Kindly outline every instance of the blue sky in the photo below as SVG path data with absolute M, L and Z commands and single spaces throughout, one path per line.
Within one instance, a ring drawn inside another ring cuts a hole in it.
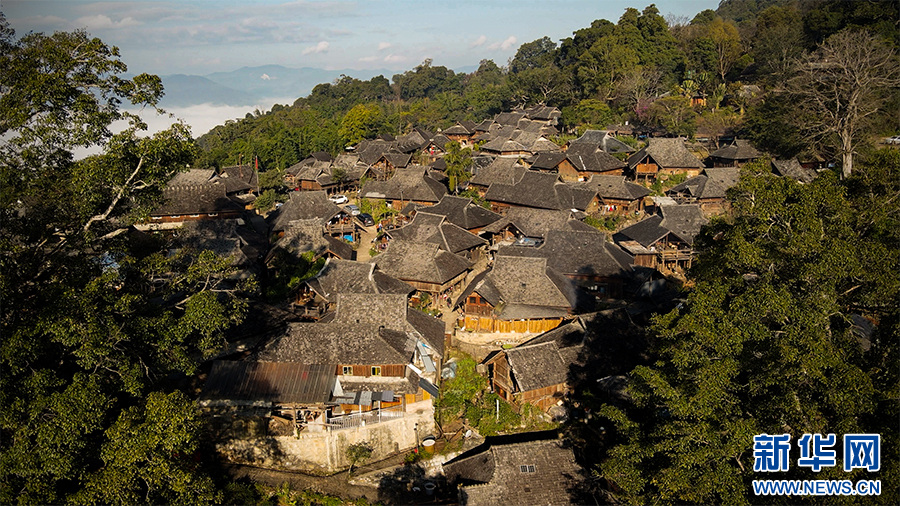
M 0 0 L 0 8 L 19 36 L 30 31 L 46 32 L 84 28 L 107 43 L 118 46 L 131 73 L 149 72 L 163 75 L 176 73 L 203 74 L 265 64 L 332 69 L 371 69 L 408 70 L 430 57 L 435 64 L 455 68 L 476 65 L 483 59 L 490 59 L 503 66 L 521 44 L 545 36 L 557 41 L 601 18 L 616 22 L 628 6 L 642 10 L 652 2 L 616 1 L 493 0 L 419 1 L 360 1 L 216 0 L 95 2 L 76 0 Z M 659 0 L 654 2 L 662 15 L 691 16 L 704 9 L 716 9 L 719 0 Z

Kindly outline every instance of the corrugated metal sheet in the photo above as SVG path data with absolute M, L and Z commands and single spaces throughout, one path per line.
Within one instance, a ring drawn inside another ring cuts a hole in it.
M 419 384 L 421 388 L 433 396 L 438 397 L 439 395 L 439 390 L 436 386 L 425 379 L 420 377 Z
M 201 395 L 201 400 L 214 401 L 296 403 L 328 403 L 336 380 L 335 365 L 312 365 L 292 363 L 216 361 L 213 365 Z

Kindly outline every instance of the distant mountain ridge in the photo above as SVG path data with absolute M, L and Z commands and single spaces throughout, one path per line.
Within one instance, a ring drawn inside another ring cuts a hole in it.
M 179 74 L 162 76 L 165 94 L 161 102 L 162 107 L 184 107 L 203 104 L 235 106 L 252 106 L 271 98 L 290 98 L 294 99 L 307 96 L 314 87 L 321 83 L 331 82 L 342 75 L 347 75 L 364 81 L 379 75 L 392 76 L 395 72 L 386 69 L 370 70 L 326 70 L 306 67 L 302 68 L 291 68 L 278 65 L 265 65 L 256 67 L 245 67 L 229 72 L 215 72 L 204 76 Z
M 263 65 L 254 67 L 244 67 L 228 72 L 216 72 L 202 76 L 196 75 L 175 74 L 161 77 L 166 91 L 160 105 L 164 107 L 184 107 L 203 104 L 231 106 L 253 106 L 272 98 L 295 100 L 307 96 L 316 85 L 323 83 L 329 83 L 344 75 L 365 81 L 381 74 L 390 80 L 392 76 L 403 72 L 384 69 L 362 70 L 349 69 L 329 70 L 308 67 L 294 68 L 277 65 Z M 473 72 L 467 67 L 458 71 Z

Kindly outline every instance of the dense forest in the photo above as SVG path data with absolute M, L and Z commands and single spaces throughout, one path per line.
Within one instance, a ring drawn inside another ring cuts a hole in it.
M 164 91 L 158 77 L 142 74 L 126 80 L 118 51 L 83 32 L 17 35 L 0 14 L 0 282 L 0 502 L 7 504 L 208 504 L 264 501 L 254 491 L 240 496 L 204 446 L 203 423 L 192 398 L 200 365 L 224 345 L 224 332 L 245 320 L 249 300 L 260 295 L 253 278 L 234 283 L 230 263 L 206 250 L 167 254 L 164 243 L 149 243 L 129 230 L 158 204 L 167 180 L 188 167 L 222 167 L 257 157 L 263 171 L 280 171 L 319 151 L 333 153 L 380 134 L 400 135 L 415 127 L 446 128 L 461 120 L 479 121 L 513 108 L 544 104 L 560 108 L 563 135 L 626 122 L 675 136 L 744 136 L 775 157 L 818 156 L 839 168 L 804 186 L 773 176 L 764 163 L 747 166 L 732 193 L 733 215 L 714 220 L 697 241 L 701 253 L 682 307 L 651 322 L 653 363 L 634 370 L 630 405 L 611 403 L 589 387 L 577 392 L 593 419 L 564 428 L 586 462 L 596 496 L 620 503 L 747 504 L 752 473 L 751 438 L 757 433 L 882 433 L 882 495 L 876 498 L 836 497 L 834 501 L 895 504 L 900 493 L 898 425 L 900 389 L 898 246 L 900 242 L 900 151 L 876 148 L 881 137 L 900 133 L 897 51 L 900 46 L 897 1 L 727 0 L 689 19 L 665 19 L 656 8 L 626 9 L 618 21 L 597 20 L 558 43 L 546 37 L 522 45 L 505 66 L 485 59 L 472 74 L 460 74 L 427 61 L 401 74 L 362 81 L 347 77 L 315 87 L 310 95 L 217 127 L 195 140 L 182 123 L 148 137 L 141 120 L 118 107 L 123 103 L 155 107 Z M 828 68 L 842 70 L 862 62 L 871 83 L 845 82 L 846 73 L 835 72 L 829 80 L 837 91 L 860 90 L 852 119 L 815 108 L 817 87 L 807 71 L 813 53 L 847 63 Z M 874 324 L 864 353 L 850 314 L 864 314 Z M 76 161 L 74 150 L 101 145 L 103 153 Z M 819 474 L 793 468 L 789 478 L 816 479 Z M 117 120 L 129 125 L 117 134 L 110 129 Z M 843 476 L 836 467 L 821 478 Z

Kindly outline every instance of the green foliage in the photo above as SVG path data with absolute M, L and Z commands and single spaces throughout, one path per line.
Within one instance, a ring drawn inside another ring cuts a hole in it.
M 616 231 L 618 227 L 624 220 L 624 218 L 618 215 L 612 215 L 610 216 L 605 216 L 599 219 L 592 216 L 586 216 L 583 221 L 587 224 L 603 231 Z
M 472 175 L 468 170 L 471 164 L 472 150 L 469 148 L 462 149 L 458 142 L 450 142 L 445 145 L 445 154 L 444 159 L 447 165 L 446 174 L 459 183 L 469 180 Z M 453 184 L 451 190 L 455 189 L 457 185 Z
M 469 189 L 459 192 L 459 197 L 470 198 L 475 204 L 487 209 L 491 209 L 490 204 L 480 196 L 476 190 L 469 188 Z
M 285 174 L 285 169 L 270 169 L 259 174 L 259 187 L 262 189 L 278 189 L 285 188 L 284 178 Z
M 354 145 L 365 139 L 374 137 L 381 129 L 385 120 L 384 115 L 380 107 L 376 104 L 358 104 L 348 111 L 341 121 L 338 133 L 343 141 L 347 145 Z
M 361 213 L 367 213 L 371 214 L 376 224 L 389 217 L 399 214 L 400 212 L 388 206 L 384 200 L 373 201 L 364 198 L 359 200 L 359 205 Z
M 698 115 L 693 109 L 689 98 L 678 96 L 667 96 L 659 99 L 653 102 L 648 111 L 648 116 L 658 125 L 673 134 L 692 138 L 696 129 L 697 119 Z
M 620 439 L 601 468 L 601 474 L 623 490 L 623 500 L 634 502 L 748 503 L 752 474 L 752 435 L 763 433 L 790 433 L 795 440 L 804 433 L 875 433 L 886 430 L 881 419 L 886 413 L 896 411 L 896 402 L 882 403 L 885 393 L 897 391 L 896 376 L 884 377 L 877 372 L 888 356 L 896 358 L 896 342 L 875 337 L 870 352 L 864 353 L 852 329 L 851 314 L 862 313 L 877 321 L 895 321 L 896 307 L 883 301 L 895 301 L 900 293 L 897 277 L 882 275 L 897 270 L 896 233 L 884 237 L 856 221 L 862 202 L 840 184 L 833 174 L 821 174 L 813 183 L 804 185 L 769 173 L 767 161 L 744 166 L 739 184 L 729 191 L 734 213 L 733 221 L 714 221 L 695 244 L 702 252 L 690 275 L 697 284 L 684 307 L 654 319 L 656 364 L 634 369 L 629 389 L 635 405 L 627 409 L 604 406 L 601 414 L 615 423 Z M 895 191 L 900 158 L 875 155 L 871 183 L 860 183 L 877 196 L 886 184 Z M 816 475 L 794 468 L 785 478 L 849 478 L 839 469 L 826 469 Z M 895 200 L 873 220 L 894 223 L 899 206 Z M 885 480 L 896 481 L 896 464 L 883 472 Z M 897 501 L 895 491 L 882 500 Z
M 474 404 L 481 393 L 487 386 L 487 380 L 476 372 L 476 362 L 470 356 L 464 356 L 457 361 L 457 368 L 456 377 L 441 382 L 441 396 L 434 401 L 436 411 L 440 419 L 451 419 L 463 414 L 468 406 Z
M 316 258 L 315 251 L 308 251 L 298 256 L 291 252 L 280 249 L 276 249 L 269 264 L 270 269 L 269 284 L 265 292 L 266 298 L 273 302 L 283 302 L 295 288 L 299 286 L 302 282 L 315 276 L 325 264 L 325 258 Z
M 362 442 L 348 445 L 345 451 L 346 456 L 350 464 L 349 472 L 352 473 L 353 467 L 368 460 L 372 456 L 374 449 L 368 442 Z
M 258 211 L 265 212 L 270 210 L 274 208 L 276 203 L 278 200 L 277 195 L 273 189 L 269 189 L 262 192 L 257 198 L 254 203 L 255 207 Z

